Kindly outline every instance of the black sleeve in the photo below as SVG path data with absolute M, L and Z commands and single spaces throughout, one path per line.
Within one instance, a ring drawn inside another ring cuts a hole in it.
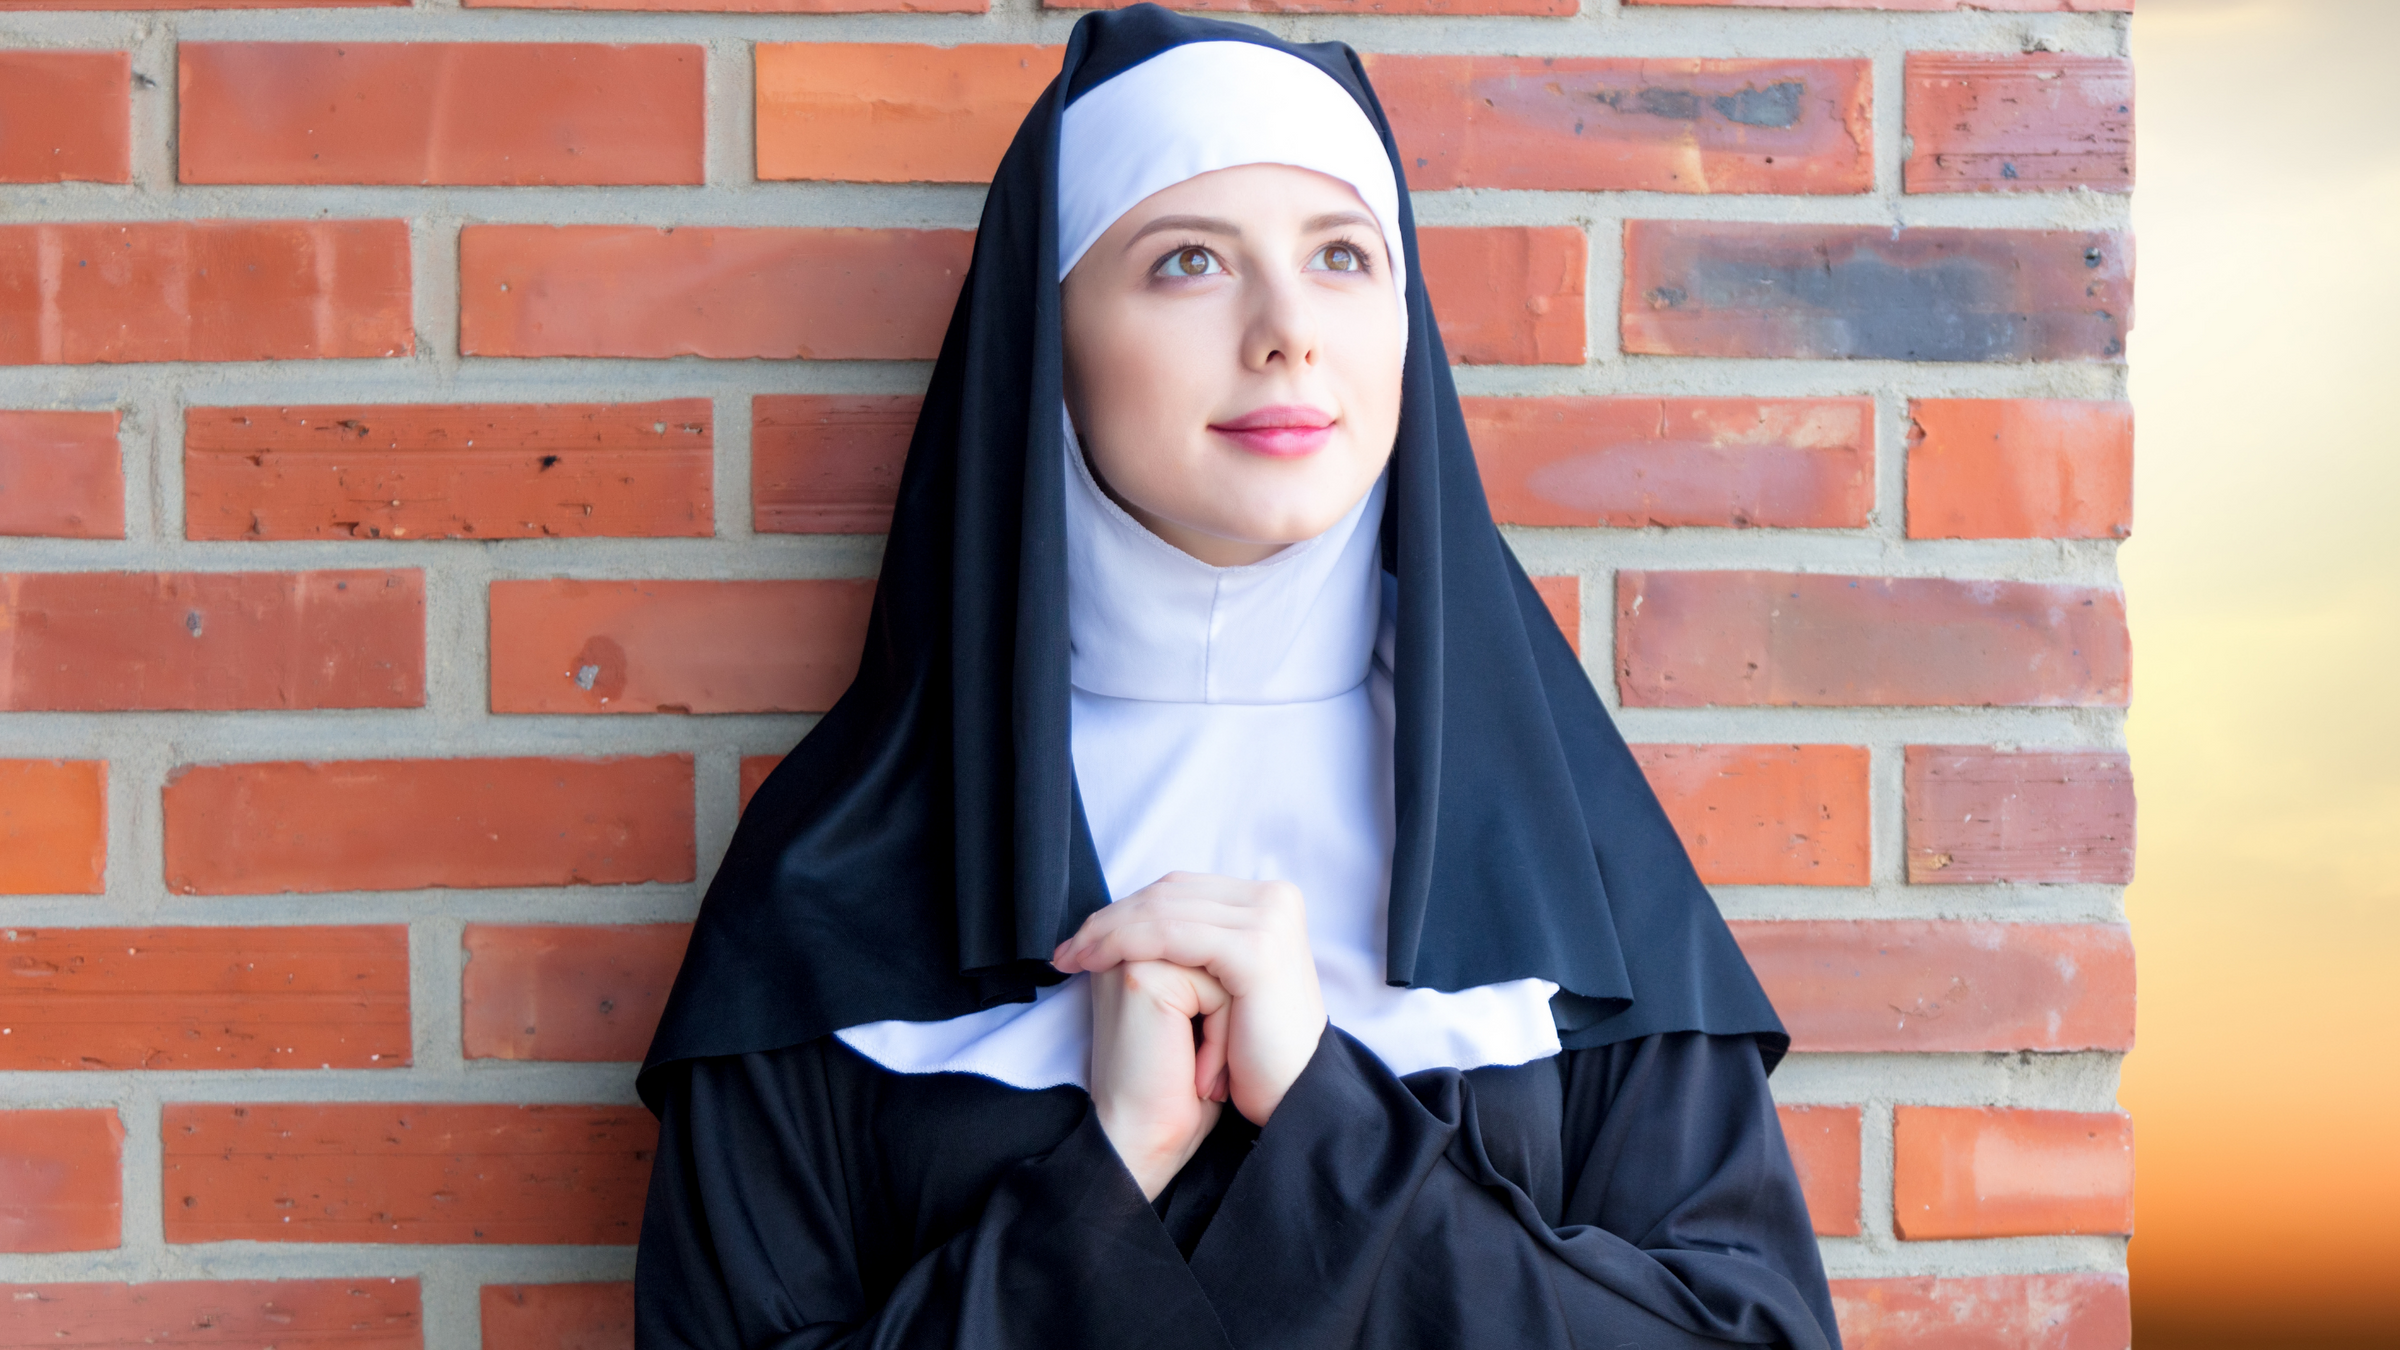
M 1472 1078 L 1457 1073 L 1416 1075 L 1404 1084 L 1352 1038 L 1329 1027 L 1316 1055 L 1264 1129 L 1191 1259 L 1231 1342 L 1244 1347 L 1503 1345 L 1533 1350 L 1591 1347 L 1692 1350 L 1732 1343 L 1838 1350 L 1838 1334 L 1810 1226 L 1753 1042 L 1684 1032 L 1562 1056 L 1564 1187 L 1559 1223 L 1548 1222 L 1530 1196 L 1493 1167 L 1478 1130 Z
M 640 1350 L 817 1350 L 821 1347 L 1157 1347 L 1161 1350 L 1229 1350 L 1224 1334 L 1182 1256 L 1087 1108 L 1062 1141 L 1000 1169 L 986 1194 L 965 1198 L 957 1231 L 886 1273 L 873 1269 L 878 1242 L 862 1235 L 894 1216 L 860 1211 L 877 1205 L 875 1140 L 861 1140 L 833 1052 L 811 1049 L 693 1061 L 673 1068 L 636 1263 L 636 1339 Z M 975 1118 L 925 1122 L 932 1130 L 975 1131 Z

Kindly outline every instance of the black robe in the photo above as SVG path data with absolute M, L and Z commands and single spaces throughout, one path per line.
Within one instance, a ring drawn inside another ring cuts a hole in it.
M 1409 1346 L 1675 1348 L 1757 1343 L 1813 1350 L 1840 1344 L 1814 1239 L 1752 1038 L 1669 1032 L 1511 1067 L 1424 1071 L 1398 1079 L 1356 1040 L 1333 1028 L 1263 1131 L 1228 1109 L 1199 1153 L 1152 1204 L 1119 1160 L 1082 1089 L 1021 1090 L 968 1074 L 892 1074 L 829 1037 L 782 1049 L 671 1065 L 637 1271 L 637 1343 L 645 1350 L 890 1347 L 1393 1350 Z

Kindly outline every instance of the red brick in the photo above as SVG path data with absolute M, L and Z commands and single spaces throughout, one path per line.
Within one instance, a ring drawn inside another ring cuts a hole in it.
M 1577 14 L 1580 0 L 1174 0 L 1165 7 L 1183 10 L 1246 13 L 1318 13 L 1384 15 L 1514 15 L 1563 16 Z M 1137 0 L 1043 0 L 1044 8 L 1122 8 Z
M 2013 752 L 1970 746 L 1910 746 L 1906 752 L 1904 777 L 1908 870 L 1910 883 L 2032 882 L 2125 884 L 2132 880 L 2135 854 L 2135 800 L 2129 758 L 2117 751 Z
M 1834 1052 L 2036 1051 L 2125 1050 L 2133 1043 L 2134 971 L 2130 937 L 2123 926 L 1900 920 L 1892 921 L 1741 921 L 1731 926 L 1792 1036 L 1794 1050 Z
M 922 399 L 913 395 L 757 395 L 752 402 L 752 494 L 755 529 L 762 532 L 881 534 L 888 529 L 906 454 Z
M 500 713 L 815 712 L 830 708 L 856 673 L 873 595 L 872 580 L 642 581 L 527 580 L 494 582 L 490 593 L 491 709 Z
M 648 403 L 408 405 L 190 408 L 185 415 L 186 536 L 206 540 L 703 537 L 713 534 L 711 401 L 697 398 Z
M 1861 1109 L 1855 1106 L 1779 1106 L 1778 1116 L 1817 1235 L 1854 1237 L 1860 1233 Z
M 228 1350 L 423 1350 L 418 1281 L 407 1279 L 158 1282 L 154 1283 L 0 1284 L 0 1346 L 12 1350 L 69 1345 L 85 1350 L 134 1350 L 161 1345 Z
M 469 225 L 460 232 L 461 346 L 464 354 L 486 356 L 672 357 L 924 360 L 936 355 L 969 260 L 971 236 L 967 231 L 724 227 Z
M 2110 232 L 1812 225 L 1693 221 L 1627 222 L 1621 316 L 1624 350 L 1633 354 L 1730 357 L 1870 358 L 1920 362 L 2121 361 L 2131 322 L 2131 248 L 2125 237 Z
M 0 1110 L 0 1252 L 17 1253 L 108 1250 L 120 1246 L 121 1147 L 125 1132 L 114 1108 L 61 1110 Z
M 0 758 L 0 895 L 102 894 L 104 890 L 107 835 L 106 762 Z
M 1424 276 L 1450 360 L 1464 364 L 1580 364 L 1586 359 L 1586 289 L 1587 239 L 1578 227 L 1495 227 L 1491 228 L 1427 228 L 1417 235 Z
M 1905 126 L 1912 145 L 1903 180 L 1911 193 L 2034 190 L 2086 187 L 2100 191 L 2129 192 L 2133 182 L 2133 71 L 2128 58 L 2039 53 L 1915 53 L 1906 58 Z
M 1537 576 L 1529 579 L 1573 650 L 1580 656 L 1581 616 L 1581 578 L 1576 576 Z
M 634 1295 L 631 1281 L 548 1285 L 485 1285 L 481 1290 L 482 1350 L 634 1350 Z
M 0 596 L 14 628 L 0 661 L 0 711 L 68 711 L 394 708 L 423 706 L 425 578 L 414 569 L 270 573 L 0 573 Z
M 463 1046 L 466 1058 L 592 1062 L 639 1061 L 645 1056 L 690 935 L 690 924 L 602 925 L 507 925 L 470 923 L 464 930 Z
M 1705 882 L 1726 885 L 1865 885 L 1869 880 L 1868 751 L 1863 747 L 1839 745 L 1640 745 L 1632 748 Z
M 199 1070 L 405 1067 L 411 1060 L 408 937 L 402 925 L 302 927 L 28 928 L 0 929 L 0 966 L 10 978 L 0 988 L 0 1070 Z
M 1908 11 L 1944 11 L 1961 10 L 2023 12 L 2132 12 L 2135 0 L 1620 0 L 1625 4 L 1635 6 L 1664 6 L 1814 9 L 1824 10 L 1861 9 Z
M 0 182 L 39 183 L 70 181 L 121 183 L 130 182 L 130 55 L 126 51 L 0 50 L 0 126 L 8 129 L 0 141 Z
M 785 756 L 779 755 L 743 756 L 740 762 L 739 779 L 740 807 L 745 812 L 752 799 L 774 769 Z
M 699 184 L 703 179 L 705 49 L 694 44 L 614 45 L 579 43 L 349 42 L 184 42 L 179 45 L 179 177 L 185 183 L 590 185 Z
M 1457 188 L 1715 193 L 1846 194 L 1873 188 L 1871 78 L 1864 60 L 1718 60 L 1603 57 L 1375 56 L 1365 59 L 1415 191 Z
M 2078 586 L 1946 578 L 1884 578 L 1749 572 L 1625 572 L 1618 577 L 1617 657 L 1620 695 L 1627 706 L 2121 706 L 2126 702 L 2129 655 L 2122 596 L 2112 591 Z
M 124 537 L 124 488 L 118 435 L 121 415 L 114 411 L 26 411 L 0 410 L 0 535 L 116 539 Z
M 2125 1350 L 2133 1338 L 2126 1278 L 2118 1274 L 2063 1273 L 1952 1278 L 1924 1277 L 1834 1280 L 1830 1285 L 1845 1350 Z
M 879 12 L 941 13 L 989 13 L 989 0 L 463 0 L 463 7 L 542 10 L 769 13 L 856 13 Z
M 2133 412 L 2128 403 L 2061 400 L 1959 400 L 1912 401 L 1907 468 L 1907 529 L 1912 538 L 2125 538 L 2130 532 L 2132 512 Z
M 2133 1230 L 2134 1162 L 2131 1118 L 2120 1112 L 2086 1113 L 1995 1108 L 1897 1107 L 1894 1114 L 1894 1208 L 1898 1236 L 1915 1240 L 2066 1234 L 2125 1234 Z
M 923 44 L 794 42 L 756 44 L 756 176 L 761 180 L 810 179 L 864 182 L 987 182 L 1031 105 L 1059 70 L 1063 47 L 983 43 L 940 48 Z
M 162 1112 L 166 1241 L 172 1243 L 259 1242 L 626 1245 L 635 1242 L 656 1134 L 655 1122 L 640 1106 L 349 1103 L 236 1105 L 168 1104 Z
M 615 758 L 479 758 L 225 764 L 183 767 L 171 774 L 164 792 L 166 880 L 171 890 L 185 895 L 689 882 L 694 878 L 693 767 L 688 754 Z
M 1512 525 L 1639 528 L 1648 526 L 1854 528 L 1866 526 L 1873 503 L 1874 416 L 1872 399 L 1747 399 L 1552 396 L 1548 397 L 1471 397 L 1462 401 L 1483 482 L 1497 521 Z
M 0 225 L 0 365 L 394 357 L 413 353 L 408 226 L 398 220 L 202 221 Z

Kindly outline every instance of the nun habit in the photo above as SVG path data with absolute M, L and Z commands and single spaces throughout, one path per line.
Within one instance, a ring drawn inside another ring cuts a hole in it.
M 1491 523 L 1421 277 L 1397 151 L 1354 54 L 1143 6 L 1086 16 L 998 170 L 906 463 L 859 677 L 753 799 L 709 892 L 638 1088 L 662 1125 L 636 1267 L 637 1339 L 643 1350 L 850 1347 L 1254 1347 L 1838 1345 L 1826 1283 L 1765 1080 L 1787 1038 L 1572 652 Z M 1148 534 L 1094 482 L 1063 409 L 1059 277 L 1118 215 L 1152 192 L 1217 167 L 1293 163 L 1349 182 L 1382 226 L 1408 332 L 1398 437 L 1386 475 L 1334 528 L 1245 568 L 1206 566 Z M 1094 910 L 1176 868 L 1299 884 L 1329 1018 L 1315 1054 L 1262 1131 L 1232 1110 L 1153 1202 L 1119 1160 L 1085 1094 L 1089 977 L 1062 978 L 1046 959 Z

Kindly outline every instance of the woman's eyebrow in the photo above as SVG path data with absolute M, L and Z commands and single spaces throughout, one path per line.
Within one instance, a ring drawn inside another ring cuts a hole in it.
M 1354 211 L 1341 211 L 1317 216 L 1304 223 L 1303 232 L 1311 234 L 1344 226 L 1355 226 L 1373 230 L 1378 229 L 1377 222 L 1366 214 Z
M 1224 219 L 1190 215 L 1171 215 L 1157 218 L 1146 224 L 1128 240 L 1128 247 L 1151 234 L 1168 231 L 1216 234 L 1239 238 L 1242 233 L 1238 226 Z

